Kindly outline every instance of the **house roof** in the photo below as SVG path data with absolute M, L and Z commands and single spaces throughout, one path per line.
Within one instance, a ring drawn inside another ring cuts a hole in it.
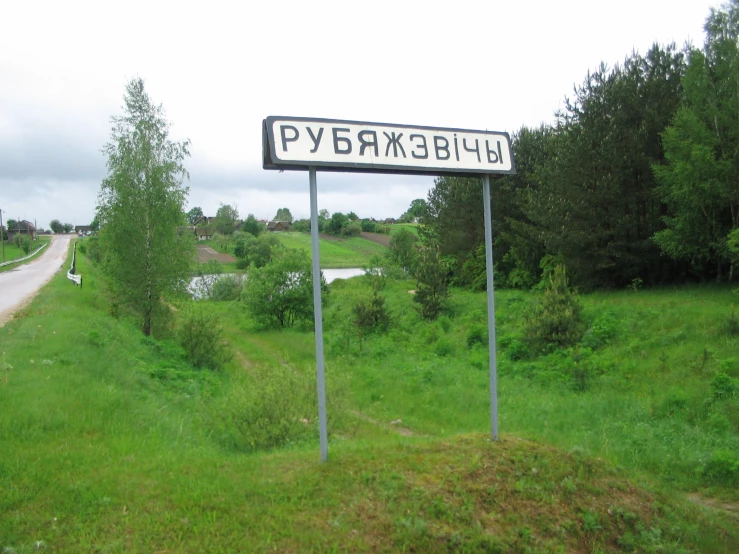
M 206 227 L 199 227 L 195 229 L 195 231 L 196 235 L 201 236 L 210 236 L 211 232 L 210 228 Z
M 287 221 L 280 221 L 272 220 L 274 221 L 270 221 L 267 225 L 267 228 L 270 229 L 276 228 L 279 226 L 285 228 L 289 228 L 291 225 L 291 223 Z

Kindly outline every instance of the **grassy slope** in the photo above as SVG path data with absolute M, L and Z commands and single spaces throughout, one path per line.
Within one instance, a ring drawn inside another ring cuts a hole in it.
M 698 474 L 705 461 L 721 450 L 739 453 L 739 397 L 731 401 L 713 401 L 710 380 L 721 370 L 739 378 L 739 361 L 735 338 L 721 332 L 736 299 L 728 288 L 697 287 L 665 290 L 592 294 L 584 298 L 586 316 L 599 339 L 590 338 L 593 348 L 580 347 L 571 355 L 559 352 L 546 356 L 527 356 L 521 338 L 522 313 L 530 295 L 515 291 L 501 291 L 496 294 L 501 429 L 565 448 L 576 448 L 658 479 L 668 486 L 691 490 L 709 485 Z M 327 366 L 351 372 L 356 407 L 385 422 L 399 419 L 416 431 L 436 435 L 478 431 L 488 428 L 488 393 L 487 352 L 484 344 L 466 345 L 473 328 L 485 334 L 485 294 L 456 291 L 450 304 L 454 316 L 432 323 L 422 322 L 407 291 L 413 283 L 390 284 L 386 301 L 397 322 L 388 335 L 366 339 L 361 348 L 350 324 L 353 299 L 369 295 L 369 286 L 354 280 L 334 284 L 325 317 Z M 313 363 L 312 335 L 294 332 L 261 332 L 243 346 L 247 356 L 262 361 L 273 360 L 277 351 L 305 369 Z M 238 311 L 222 313 L 234 336 L 245 329 L 238 324 L 242 317 Z M 585 373 L 587 392 L 578 391 L 577 371 Z M 718 487 L 710 494 L 739 495 Z
M 197 372 L 175 386 L 150 377 L 168 355 L 129 324 L 109 317 L 94 269 L 81 257 L 79 270 L 87 276 L 84 289 L 75 288 L 60 274 L 17 320 L 0 329 L 0 406 L 0 546 L 22 554 L 43 546 L 58 552 L 187 552 L 372 550 L 459 551 L 614 551 L 633 544 L 654 550 L 672 545 L 708 551 L 733 551 L 739 542 L 736 527 L 710 519 L 698 509 L 634 486 L 617 471 L 580 453 L 569 454 L 509 437 L 494 445 L 475 433 L 440 440 L 421 436 L 400 437 L 368 428 L 332 438 L 330 464 L 318 465 L 315 445 L 249 456 L 221 448 L 210 437 L 203 422 L 203 403 L 228 382 L 228 372 L 223 377 Z M 310 336 L 293 330 L 281 338 L 277 333 L 251 333 L 237 317 L 237 306 L 219 305 L 227 325 L 239 330 L 237 346 L 251 358 L 261 354 L 266 362 L 279 350 L 288 350 L 297 364 L 312 356 Z M 428 432 L 449 415 L 451 408 L 438 404 L 425 407 L 432 416 Z M 411 417 L 429 397 L 421 393 L 418 403 L 393 408 Z M 365 360 L 384 357 L 371 340 L 364 346 Z M 376 374 L 372 391 L 391 392 L 390 382 Z M 407 371 L 396 374 L 398 386 L 404 390 L 415 377 Z M 462 411 L 476 410 L 478 391 L 469 391 L 473 399 Z M 394 308 L 404 308 L 405 295 L 393 295 Z M 330 370 L 339 371 L 341 358 L 331 354 Z M 484 428 L 484 415 L 472 417 L 475 427 Z M 457 390 L 451 386 L 450 405 L 458 403 Z M 374 406 L 373 413 L 381 416 L 388 407 Z
M 376 243 L 357 237 L 332 240 L 320 239 L 320 247 L 321 265 L 322 269 L 335 268 L 347 268 L 367 266 L 371 257 L 375 255 L 383 255 L 388 251 L 385 247 Z M 306 233 L 276 233 L 286 247 L 303 249 L 311 253 L 311 236 Z
M 20 258 L 25 257 L 25 253 L 13 243 L 5 242 L 5 261 L 9 261 Z M 32 244 L 31 252 L 35 251 L 44 242 L 49 243 L 52 237 L 40 236 L 38 241 Z M 45 251 L 44 249 L 41 252 L 26 262 L 23 262 L 19 264 L 12 264 L 8 266 L 0 267 L 0 272 L 7 271 L 29 262 Z M 0 262 L 3 260 L 0 257 Z
M 404 224 L 396 224 L 390 225 L 390 234 L 393 235 L 397 234 L 401 229 L 407 230 L 417 235 L 418 233 L 419 224 L 406 223 Z

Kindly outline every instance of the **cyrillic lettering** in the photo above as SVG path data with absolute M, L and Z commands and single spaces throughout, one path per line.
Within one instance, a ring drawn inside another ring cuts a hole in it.
M 403 135 L 403 132 L 396 136 L 396 134 L 393 130 L 392 137 L 385 132 L 382 132 L 388 140 L 386 148 L 385 157 L 388 157 L 389 150 L 391 145 L 393 146 L 394 157 L 398 158 L 398 149 L 399 147 L 405 159 L 406 155 L 403 147 L 400 143 L 400 139 Z
M 416 159 L 428 159 L 428 150 L 425 136 L 420 134 L 412 134 L 409 138 L 410 141 L 413 142 L 414 138 L 418 137 L 418 138 L 422 139 L 422 143 L 414 146 L 417 148 L 423 149 L 423 155 L 418 155 L 412 151 L 412 157 Z
M 457 137 L 456 132 L 454 135 L 454 147 L 455 151 L 456 161 L 459 162 L 458 140 Z
M 350 154 L 352 151 L 352 144 L 350 139 L 343 137 L 339 137 L 338 134 L 340 132 L 350 132 L 350 129 L 346 128 L 332 128 L 334 151 L 337 154 Z M 339 142 L 346 144 L 346 149 L 339 149 Z
M 287 150 L 287 143 L 297 141 L 299 134 L 298 130 L 296 127 L 289 125 L 280 125 L 280 129 L 283 151 L 286 152 Z M 294 133 L 293 137 L 286 137 L 286 130 L 288 129 L 292 130 Z
M 473 149 L 469 148 L 466 143 L 466 138 L 463 138 L 463 147 L 465 151 L 469 152 L 473 152 L 477 154 L 478 163 L 479 162 L 481 162 L 479 145 L 478 140 L 479 139 L 474 139 L 475 144 L 475 148 Z
M 369 131 L 365 130 L 358 133 L 358 139 L 361 144 L 360 149 L 360 156 L 363 156 L 366 148 L 370 147 L 374 147 L 374 156 L 379 158 L 378 144 L 377 135 L 375 131 Z M 365 140 L 365 136 L 371 136 L 373 140 Z
M 312 129 L 310 127 L 306 127 L 309 134 L 314 144 L 314 148 L 309 153 L 314 153 L 318 150 L 321 140 L 324 129 L 322 126 L 319 130 L 316 138 L 313 133 Z
M 489 142 L 486 138 L 486 146 L 488 162 L 491 163 L 499 163 L 503 164 L 502 153 L 500 143 L 500 141 L 497 141 L 497 151 L 491 151 L 489 147 Z
M 448 160 L 450 157 L 449 145 L 449 141 L 445 137 L 441 136 L 434 136 L 434 144 L 436 156 L 437 160 Z M 440 151 L 444 151 L 447 155 L 444 157 L 440 157 Z M 444 145 L 442 146 L 440 145 L 440 141 L 443 141 Z

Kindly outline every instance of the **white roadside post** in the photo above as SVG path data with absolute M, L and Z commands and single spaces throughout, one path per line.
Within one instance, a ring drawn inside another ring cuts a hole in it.
M 490 185 L 490 176 L 486 174 L 483 178 L 483 190 L 485 237 L 488 319 L 489 351 L 490 397 L 491 413 L 491 437 L 493 441 L 498 441 L 498 413 L 497 380 L 496 342 L 495 319 L 494 292 L 493 261 L 492 234 L 491 198 Z
M 312 259 L 317 384 L 321 462 L 327 462 L 328 453 L 324 356 L 316 174 L 316 170 L 329 171 L 447 176 L 483 177 L 488 308 L 491 421 L 491 434 L 493 441 L 498 439 L 497 376 L 496 355 L 490 181 L 490 174 L 516 174 L 509 134 L 501 132 L 299 117 L 270 116 L 263 120 L 263 169 L 284 171 L 288 170 L 309 171 L 311 214 Z
M 309 174 L 311 218 L 312 260 L 315 342 L 316 346 L 316 363 L 317 385 L 321 461 L 326 462 L 328 458 L 327 425 L 325 385 L 324 351 L 323 336 L 322 313 L 321 277 L 319 243 L 316 172 L 315 167 L 309 167 Z

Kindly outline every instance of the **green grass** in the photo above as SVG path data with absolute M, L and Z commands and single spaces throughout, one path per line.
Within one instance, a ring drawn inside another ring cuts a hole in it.
M 397 224 L 389 225 L 390 231 L 391 236 L 397 234 L 400 230 L 404 229 L 418 235 L 419 224 L 413 223 L 405 223 L 403 224 Z
M 377 255 L 382 256 L 387 252 L 387 248 L 374 242 L 357 237 L 349 238 L 325 239 L 319 239 L 321 268 L 325 269 L 334 268 L 354 268 L 367 266 L 371 257 Z M 311 252 L 311 236 L 306 233 L 275 233 L 284 245 L 291 248 L 296 248 Z
M 586 314 L 600 342 L 587 359 L 597 370 L 586 391 L 574 391 L 566 358 L 559 354 L 521 358 L 520 318 L 529 294 L 508 290 L 496 294 L 500 350 L 501 442 L 491 444 L 485 437 L 488 421 L 486 358 L 482 346 L 466 346 L 472 329 L 484 322 L 485 295 L 455 291 L 450 313 L 432 324 L 420 320 L 407 291 L 413 283 L 391 282 L 385 292 L 396 321 L 388 334 L 367 339 L 360 348 L 347 319 L 354 300 L 369 293 L 369 285 L 360 279 L 334 283 L 325 314 L 328 376 L 341 376 L 348 385 L 346 418 L 330 436 L 330 462 L 319 465 L 315 433 L 282 449 L 251 453 L 224 442 L 213 425 L 214 405 L 259 364 L 313 375 L 313 335 L 305 330 L 258 331 L 238 303 L 204 303 L 219 314 L 236 355 L 221 373 L 192 370 L 169 343 L 144 339 L 134 321 L 113 318 L 96 269 L 81 255 L 77 261 L 86 287 L 74 287 L 60 272 L 23 313 L 0 331 L 0 546 L 7 552 L 66 552 L 463 551 L 509 552 L 604 551 L 733 552 L 739 545 L 739 529 L 729 517 L 707 512 L 682 499 L 680 491 L 708 486 L 695 473 L 700 460 L 716 449 L 736 449 L 737 432 L 713 415 L 728 407 L 711 401 L 709 381 L 720 368 L 735 374 L 736 340 L 722 331 L 734 296 L 725 288 L 695 288 L 586 296 Z M 412 436 L 400 436 L 389 422 L 400 418 Z M 556 449 L 517 438 L 518 434 L 560 447 Z M 337 396 L 329 389 L 329 411 L 335 414 Z M 688 399 L 671 396 L 679 387 Z M 731 412 L 721 413 L 731 425 Z
M 15 259 L 22 258 L 27 255 L 19 248 L 15 244 L 5 240 L 5 261 L 11 261 Z M 29 255 L 44 243 L 48 243 L 51 241 L 51 237 L 45 236 L 40 236 L 37 241 L 33 241 Z M 18 266 L 31 261 L 46 250 L 42 250 L 41 252 L 26 262 L 22 262 L 19 264 L 11 264 L 7 266 L 0 267 L 0 272 L 7 271 L 17 268 Z M 0 257 L 0 263 L 2 260 Z

